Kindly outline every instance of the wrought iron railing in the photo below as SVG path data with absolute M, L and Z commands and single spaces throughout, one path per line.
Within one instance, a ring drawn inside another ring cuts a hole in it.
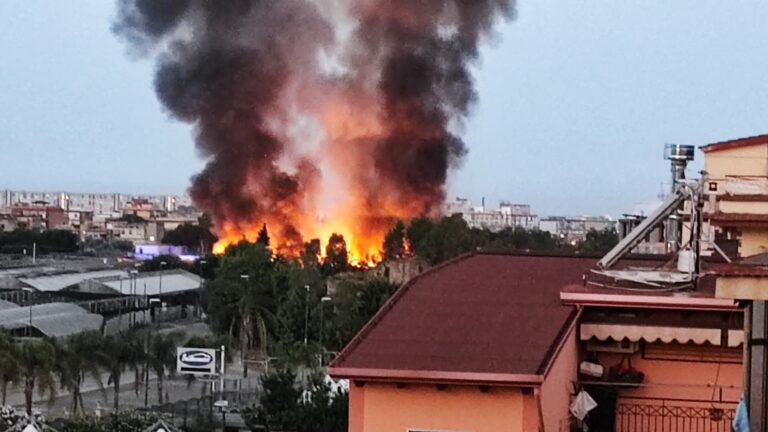
M 736 405 L 731 403 L 690 403 L 674 401 L 660 400 L 654 403 L 630 403 L 619 401 L 616 408 L 616 432 L 730 432 L 732 423 L 735 413 Z

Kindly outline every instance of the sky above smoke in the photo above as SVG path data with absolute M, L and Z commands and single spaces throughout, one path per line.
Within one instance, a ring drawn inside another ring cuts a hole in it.
M 654 197 L 667 177 L 668 165 L 660 158 L 664 142 L 700 144 L 766 132 L 764 119 L 768 116 L 768 84 L 761 75 L 768 65 L 763 46 L 768 36 L 768 4 L 757 0 L 732 3 L 703 3 L 693 0 L 649 4 L 644 1 L 519 0 L 516 20 L 500 23 L 490 44 L 482 44 L 480 65 L 471 69 L 479 96 L 460 136 L 469 150 L 459 168 L 448 177 L 448 197 L 467 196 L 478 202 L 483 195 L 490 204 L 501 198 L 530 203 L 538 214 L 621 214 L 637 203 Z M 0 172 L 0 188 L 179 193 L 189 186 L 189 177 L 205 168 L 190 137 L 191 126 L 170 117 L 157 99 L 152 82 L 155 62 L 137 59 L 139 53 L 126 53 L 126 44 L 111 33 L 117 10 L 116 3 L 92 0 L 75 9 L 64 3 L 0 2 L 0 56 L 7 60 L 0 69 L 0 125 L 3 168 Z M 700 166 L 700 152 L 693 169 Z

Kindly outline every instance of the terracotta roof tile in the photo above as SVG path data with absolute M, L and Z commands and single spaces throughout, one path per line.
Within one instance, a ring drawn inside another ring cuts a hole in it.
M 768 143 L 768 134 L 754 136 L 719 142 L 701 146 L 700 149 L 705 153 L 736 148 Z
M 400 371 L 433 371 L 529 376 L 542 374 L 564 331 L 575 317 L 575 309 L 560 302 L 559 295 L 561 288 L 568 284 L 581 281 L 583 273 L 595 264 L 595 258 L 511 255 L 482 253 L 462 257 L 426 272 L 405 285 L 360 332 L 331 365 L 331 372 L 356 369 Z

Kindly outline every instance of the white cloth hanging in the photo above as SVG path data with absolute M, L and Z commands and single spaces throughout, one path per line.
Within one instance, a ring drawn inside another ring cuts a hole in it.
M 587 416 L 588 412 L 594 409 L 597 405 L 594 399 L 585 391 L 581 390 L 574 399 L 570 407 L 570 411 L 573 416 L 577 419 L 581 421 Z

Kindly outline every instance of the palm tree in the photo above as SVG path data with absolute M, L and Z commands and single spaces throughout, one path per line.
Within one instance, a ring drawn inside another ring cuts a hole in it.
M 108 384 L 114 384 L 114 393 L 113 408 L 116 413 L 119 408 L 119 402 L 120 386 L 122 374 L 126 369 L 133 370 L 137 375 L 136 384 L 139 385 L 138 374 L 139 367 L 145 357 L 145 353 L 143 345 L 135 332 L 129 332 L 104 337 L 99 357 L 101 359 L 104 368 L 109 375 L 108 380 Z
M 65 345 L 53 344 L 57 351 L 56 358 L 56 372 L 62 389 L 68 390 L 72 396 L 72 413 L 76 415 L 78 408 L 84 413 L 83 399 L 81 392 L 81 387 L 85 378 L 90 377 L 94 380 L 102 391 L 104 390 L 101 377 L 101 366 L 102 362 L 98 355 L 102 346 L 103 338 L 100 332 L 94 331 L 73 335 L 67 340 Z
M 159 404 L 163 404 L 163 395 L 164 377 L 167 371 L 173 375 L 176 361 L 176 348 L 181 339 L 182 334 L 174 332 L 166 335 L 158 334 L 152 338 L 149 355 L 149 366 L 153 369 L 157 376 L 158 380 L 157 387 Z
M 56 393 L 53 374 L 55 363 L 55 350 L 52 344 L 45 340 L 26 340 L 18 344 L 16 351 L 16 357 L 19 367 L 19 373 L 24 381 L 24 386 L 25 404 L 27 413 L 31 415 L 33 392 L 36 386 L 41 397 L 48 393 L 52 399 Z
M 2 396 L 1 404 L 4 406 L 6 404 L 6 400 L 8 384 L 17 381 L 19 377 L 19 366 L 16 357 L 16 352 L 15 347 L 8 333 L 0 330 L 0 378 L 2 381 L 0 388 Z

